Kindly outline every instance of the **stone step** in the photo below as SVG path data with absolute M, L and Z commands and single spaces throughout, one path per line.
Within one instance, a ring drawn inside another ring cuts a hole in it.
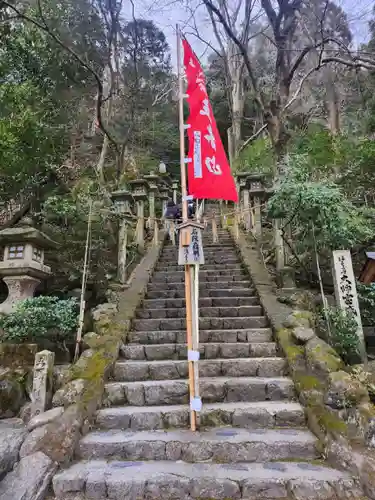
M 199 308 L 208 307 L 235 307 L 257 305 L 259 304 L 259 300 L 257 296 L 251 297 L 227 297 L 211 298 L 207 297 L 199 299 Z M 145 299 L 142 304 L 142 308 L 147 309 L 180 308 L 185 307 L 185 299 Z
M 224 329 L 238 329 L 261 328 L 269 326 L 266 316 L 247 316 L 245 317 L 223 317 L 217 318 L 203 317 L 199 318 L 199 330 Z M 138 331 L 174 330 L 181 330 L 186 328 L 186 322 L 185 318 L 168 318 L 164 319 L 134 319 L 132 322 L 133 330 Z
M 285 358 L 279 357 L 269 358 L 213 359 L 199 360 L 199 373 L 200 377 L 219 377 L 223 376 L 232 377 L 253 377 L 258 376 L 263 377 L 282 376 L 286 374 L 286 363 Z M 188 362 L 185 360 L 164 360 L 150 361 L 146 360 L 134 361 L 116 361 L 113 371 L 113 379 L 116 381 L 123 381 L 128 382 L 148 380 L 156 380 L 188 378 Z
M 286 377 L 229 377 L 205 378 L 201 377 L 200 382 L 200 393 L 203 403 L 257 401 L 292 400 L 295 395 L 292 380 Z M 136 406 L 150 406 L 187 404 L 189 399 L 188 380 L 164 380 L 158 381 L 116 382 L 106 383 L 105 388 L 104 406 L 115 406 L 125 404 Z
M 256 295 L 254 288 L 239 287 L 233 288 L 221 288 L 200 288 L 199 292 L 200 298 L 204 298 L 209 297 L 209 298 L 220 297 L 252 297 Z M 180 283 L 178 288 L 164 287 L 161 290 L 159 286 L 154 286 L 154 289 L 150 290 L 150 286 L 149 285 L 146 297 L 150 299 L 161 298 L 185 298 L 185 288 Z
M 235 245 L 234 247 L 233 241 L 229 240 L 225 241 L 225 239 L 223 242 L 219 241 L 218 243 L 208 243 L 204 244 L 204 249 L 205 253 L 214 252 L 218 250 L 225 252 L 226 251 L 230 251 L 235 252 L 236 250 Z M 176 247 L 170 246 L 165 246 L 162 252 L 162 255 L 169 254 L 176 254 L 177 250 L 177 245 Z
M 215 281 L 240 281 L 245 280 L 250 278 L 243 271 L 223 270 L 224 271 L 219 271 L 199 272 L 199 279 L 200 283 L 210 282 Z M 185 281 L 185 275 L 184 270 L 180 272 L 157 272 L 153 275 L 152 280 L 153 283 L 158 282 L 167 283 L 174 282 L 178 282 L 180 283 Z
M 272 330 L 269 328 L 256 328 L 252 329 L 230 330 L 202 330 L 199 334 L 200 344 L 212 343 L 256 343 L 271 342 L 273 338 Z M 186 344 L 186 330 L 167 330 L 165 331 L 133 331 L 128 334 L 128 343 L 131 344 Z M 245 355 L 237 357 L 248 357 L 249 353 L 249 349 L 239 347 L 237 352 Z
M 213 403 L 203 405 L 199 418 L 201 427 L 231 426 L 255 429 L 260 428 L 287 427 L 305 427 L 305 412 L 299 403 L 287 401 L 263 401 L 258 402 Z M 96 418 L 96 425 L 103 429 L 121 429 L 144 430 L 180 428 L 189 428 L 190 405 L 171 405 L 169 406 L 162 406 L 144 407 L 132 406 L 105 408 L 98 410 Z
M 241 261 L 236 257 L 231 257 L 217 255 L 208 259 L 205 255 L 205 263 L 214 266 L 224 266 L 228 264 L 239 266 L 241 265 Z M 159 261 L 159 266 L 176 266 L 178 261 L 177 256 L 175 257 L 177 258 L 162 259 L 162 257 Z
M 191 499 L 230 500 L 238 499 L 249 500 L 326 500 L 349 499 L 348 492 L 353 491 L 352 499 L 361 498 L 361 492 L 348 473 L 306 462 L 278 462 L 225 464 L 209 463 L 190 464 L 185 462 L 161 461 L 132 462 L 97 460 L 77 463 L 57 473 L 53 479 L 53 489 L 57 500 L 68 500 L 66 498 L 112 500 L 187 500 Z M 85 494 L 85 497 L 74 496 L 78 493 Z
M 241 317 L 261 316 L 263 312 L 261 305 L 255 305 L 253 306 L 218 307 L 199 307 L 199 314 L 200 318 Z M 186 310 L 184 306 L 183 308 L 169 308 L 159 309 L 141 308 L 136 311 L 136 317 L 142 319 L 153 319 L 176 318 L 186 318 Z
M 277 356 L 277 347 L 276 343 L 270 342 L 236 342 L 232 343 L 230 342 L 220 343 L 210 342 L 208 343 L 200 343 L 199 348 L 201 359 L 212 359 L 221 358 L 226 359 L 264 357 L 273 357 Z M 139 360 L 167 360 L 178 359 L 187 360 L 187 345 L 174 343 L 168 344 L 138 344 L 124 344 L 120 349 L 121 354 L 124 359 Z
M 224 260 L 228 260 L 229 263 L 235 262 L 240 263 L 240 258 L 234 249 L 230 248 L 217 248 L 209 250 L 206 248 L 204 252 L 205 263 L 209 263 L 212 264 L 216 263 L 217 259 Z M 173 252 L 163 252 L 160 258 L 159 262 L 163 262 L 167 261 L 171 262 L 178 263 L 178 255 L 175 251 Z
M 249 288 L 253 286 L 250 280 L 240 280 L 233 281 L 221 279 L 220 281 L 210 282 L 212 281 L 199 282 L 199 289 L 200 293 L 206 290 L 215 289 L 228 289 L 226 290 Z M 148 287 L 148 291 L 168 291 L 174 289 L 184 290 L 184 286 L 182 282 L 170 282 L 166 283 L 160 282 L 151 282 Z
M 223 269 L 227 270 L 242 271 L 243 267 L 238 262 L 233 264 L 207 264 L 200 266 L 200 271 L 210 271 L 223 270 Z M 167 272 L 166 271 L 174 272 L 183 270 L 183 266 L 176 265 L 176 264 L 171 263 L 169 264 L 157 265 L 156 270 L 157 271 Z
M 82 459 L 139 460 L 167 460 L 176 461 L 180 460 L 191 463 L 210 461 L 220 463 L 256 462 L 276 460 L 296 459 L 313 460 L 318 458 L 316 447 L 316 438 L 309 431 L 292 429 L 262 429 L 254 430 L 224 427 L 202 431 L 193 432 L 184 429 L 170 430 L 130 431 L 116 430 L 94 431 L 81 438 L 76 455 Z

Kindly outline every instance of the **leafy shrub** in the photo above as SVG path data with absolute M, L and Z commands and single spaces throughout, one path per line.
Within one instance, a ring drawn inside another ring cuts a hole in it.
M 317 320 L 317 327 L 320 334 L 336 351 L 344 361 L 347 364 L 354 364 L 360 361 L 360 345 L 357 333 L 357 323 L 353 314 L 344 311 L 336 307 L 328 307 L 325 312 L 322 310 L 318 313 Z M 329 328 L 327 324 L 327 319 L 328 317 Z
M 64 300 L 51 296 L 40 296 L 33 298 L 27 299 L 16 305 L 14 312 L 0 317 L 0 327 L 3 331 L 0 336 L 1 342 L 12 342 L 16 343 L 33 342 L 39 343 L 46 339 L 60 345 L 68 341 L 73 340 L 73 334 L 77 325 L 77 302 L 75 298 Z
M 357 283 L 357 287 L 359 303 L 361 314 L 362 321 L 365 326 L 375 326 L 375 283 L 367 285 L 361 283 Z

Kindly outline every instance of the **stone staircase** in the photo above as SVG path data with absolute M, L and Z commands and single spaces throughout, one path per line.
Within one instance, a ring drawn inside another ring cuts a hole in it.
M 129 343 L 123 346 L 111 380 L 106 386 L 105 406 L 97 413 L 97 429 L 82 438 L 77 454 L 78 462 L 55 476 L 53 486 L 56 499 L 112 499 L 116 500 L 161 499 L 248 499 L 334 500 L 360 497 L 350 476 L 321 464 L 316 447 L 316 438 L 306 429 L 304 411 L 295 398 L 293 383 L 287 375 L 285 360 L 280 354 L 249 277 L 245 272 L 228 233 L 219 230 L 219 243 L 215 245 L 205 236 L 205 264 L 200 271 L 200 384 L 203 407 L 200 417 L 200 432 L 192 433 L 189 429 L 189 418 L 183 268 L 178 266 L 176 248 L 167 245 L 164 249 L 142 305 L 134 321 Z

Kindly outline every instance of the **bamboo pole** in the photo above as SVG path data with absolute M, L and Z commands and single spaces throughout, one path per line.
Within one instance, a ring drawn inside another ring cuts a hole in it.
M 183 77 L 181 69 L 181 33 L 178 25 L 176 25 L 177 39 L 177 64 L 179 87 L 179 122 L 180 144 L 180 159 L 181 181 L 182 207 L 182 212 L 183 222 L 188 221 L 187 191 L 186 178 L 185 155 L 185 138 L 183 112 L 183 102 L 184 94 Z M 192 331 L 193 326 L 192 321 L 192 291 L 191 280 L 190 265 L 185 265 L 185 290 L 186 312 L 187 344 L 188 351 L 193 350 Z M 192 401 L 195 396 L 194 371 L 194 367 L 193 362 L 189 360 L 188 363 L 190 400 Z M 190 409 L 190 424 L 192 432 L 196 430 L 196 414 L 194 410 Z M 181 233 L 182 243 L 185 243 L 183 234 Z

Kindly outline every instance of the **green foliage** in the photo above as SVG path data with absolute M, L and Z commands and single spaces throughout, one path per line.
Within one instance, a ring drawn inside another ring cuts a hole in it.
M 314 248 L 313 229 L 315 233 L 316 243 L 318 251 L 327 251 L 337 248 L 351 248 L 357 244 L 368 241 L 374 236 L 374 231 L 361 211 L 347 199 L 342 189 L 332 182 L 318 182 L 310 181 L 308 160 L 306 155 L 290 155 L 286 160 L 286 175 L 268 204 L 268 212 L 271 217 L 280 218 L 290 221 L 298 232 L 298 250 L 312 252 Z
M 353 314 L 336 307 L 328 307 L 325 311 L 321 310 L 317 316 L 317 327 L 320 333 L 325 339 L 336 351 L 344 361 L 347 364 L 354 364 L 360 360 L 360 346 L 357 331 L 358 326 L 355 318 Z
M 259 138 L 242 151 L 236 160 L 235 165 L 235 171 L 245 171 L 259 173 L 271 174 L 274 164 L 274 156 L 272 146 L 269 139 Z
M 368 285 L 358 282 L 357 287 L 358 297 L 361 315 L 362 321 L 365 326 L 375 326 L 375 282 Z
M 91 219 L 92 223 L 91 230 L 89 272 L 89 281 L 92 285 L 96 296 L 101 296 L 106 288 L 108 276 L 114 276 L 117 259 L 116 252 L 117 239 L 116 234 L 116 216 L 110 209 L 108 204 L 97 195 L 95 183 L 81 179 L 81 183 L 76 185 L 74 192 L 69 194 L 50 196 L 43 205 L 41 216 L 43 223 L 43 229 L 55 240 L 60 244 L 59 251 L 50 253 L 50 258 L 55 260 L 54 288 L 61 291 L 80 286 L 84 263 L 84 259 L 90 209 L 90 203 L 92 203 Z M 129 252 L 131 257 L 132 248 Z
M 77 303 L 75 298 L 62 300 L 57 297 L 49 296 L 41 296 L 33 298 L 27 299 L 18 304 L 15 309 L 11 314 L 0 317 L 1 341 L 18 343 L 29 342 L 37 342 L 47 339 L 58 344 L 73 339 L 73 334 L 77 325 Z

